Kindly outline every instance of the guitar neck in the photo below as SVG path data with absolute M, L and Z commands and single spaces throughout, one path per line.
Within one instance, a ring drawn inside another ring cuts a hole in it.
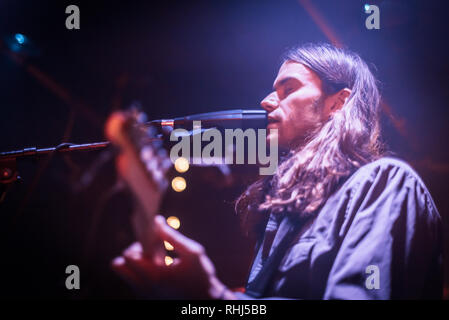
M 129 124 L 129 118 L 126 114 L 120 113 L 112 114 L 106 125 L 106 134 L 116 145 L 120 147 L 120 153 L 116 160 L 116 164 L 119 174 L 123 178 L 134 195 L 137 201 L 138 206 L 133 217 L 133 225 L 137 237 L 146 252 L 153 252 L 163 247 L 163 243 L 154 232 L 154 217 L 158 213 L 165 184 L 160 181 L 164 179 L 164 170 L 160 168 L 155 148 L 148 144 L 146 150 L 151 150 L 149 159 L 142 159 L 141 155 L 141 151 L 138 147 L 139 143 L 135 142 L 134 135 L 132 133 L 133 126 Z

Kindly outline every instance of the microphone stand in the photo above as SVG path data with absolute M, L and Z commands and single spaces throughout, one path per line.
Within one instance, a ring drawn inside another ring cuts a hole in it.
M 20 160 L 32 158 L 37 158 L 49 155 L 55 153 L 66 153 L 84 151 L 91 151 L 104 149 L 110 145 L 110 142 L 104 141 L 105 142 L 100 142 L 81 144 L 63 143 L 55 147 L 45 148 L 39 149 L 35 147 L 26 148 L 12 151 L 0 152 L 0 203 L 4 200 L 7 190 L 11 184 L 20 179 L 20 177 L 17 168 L 17 161 Z
M 229 110 L 205 113 L 165 120 L 154 120 L 146 123 L 143 127 L 156 125 L 163 129 L 160 136 L 167 135 L 178 125 L 192 122 L 196 120 L 206 123 L 208 127 L 202 128 L 202 132 L 207 130 L 206 128 L 219 128 L 226 122 L 226 128 L 241 128 L 246 129 L 246 127 L 265 128 L 267 124 L 267 114 L 265 110 L 249 110 L 238 109 L 234 110 Z M 17 160 L 47 156 L 57 153 L 63 153 L 79 151 L 92 151 L 107 148 L 111 143 L 107 141 L 83 144 L 63 143 L 55 147 L 45 148 L 39 149 L 34 147 L 11 151 L 4 152 L 0 152 L 0 203 L 4 200 L 6 192 L 10 185 L 20 179 L 17 168 Z

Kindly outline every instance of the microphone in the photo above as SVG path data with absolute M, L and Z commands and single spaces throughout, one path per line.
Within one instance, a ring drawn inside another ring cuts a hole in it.
M 162 145 L 170 150 L 170 157 L 178 158 L 181 150 L 181 157 L 188 159 L 189 163 L 196 165 L 211 165 L 224 164 L 227 169 L 227 164 L 233 164 L 236 158 L 236 164 L 244 164 L 245 150 L 247 150 L 247 164 L 269 165 L 269 167 L 262 167 L 258 169 L 261 175 L 274 174 L 277 164 L 278 153 L 277 146 L 277 140 L 269 145 L 270 153 L 267 157 L 265 144 L 266 140 L 266 129 L 268 122 L 268 116 L 266 111 L 262 109 L 235 109 L 213 112 L 203 113 L 170 119 L 156 120 L 145 123 L 152 129 L 160 129 L 163 133 L 158 136 Z M 203 135 L 209 132 L 215 134 L 217 129 L 221 135 L 225 131 L 224 139 L 217 139 L 214 134 L 205 139 Z M 245 138 L 247 129 L 257 130 L 257 134 L 250 135 Z M 234 130 L 233 134 L 227 135 L 227 129 Z M 201 121 L 199 123 L 194 125 L 194 121 Z M 209 140 L 213 136 L 213 141 Z
M 192 130 L 193 126 L 193 121 L 201 121 L 201 128 L 205 129 L 209 128 L 226 129 L 233 129 L 240 128 L 243 130 L 250 128 L 257 129 L 266 129 L 268 123 L 267 118 L 267 111 L 260 109 L 251 109 L 247 110 L 241 109 L 235 109 L 233 110 L 228 110 L 213 112 L 203 113 L 170 119 L 154 120 L 147 123 L 151 125 L 158 125 L 163 129 L 169 129 L 169 130 L 181 128 L 189 130 Z

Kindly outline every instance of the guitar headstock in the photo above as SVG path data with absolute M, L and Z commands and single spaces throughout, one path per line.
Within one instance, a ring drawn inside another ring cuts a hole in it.
M 171 167 L 172 163 L 168 156 L 168 152 L 163 146 L 162 135 L 158 133 L 157 128 L 150 124 L 146 123 L 146 117 L 144 113 L 134 110 L 129 111 L 115 112 L 111 115 L 106 123 L 105 130 L 107 138 L 114 144 L 119 147 L 122 153 L 130 152 L 134 153 L 140 160 L 146 169 L 149 176 L 161 192 L 165 191 L 168 185 L 166 174 Z
M 167 152 L 163 147 L 162 135 L 158 135 L 157 128 L 145 123 L 146 118 L 143 114 L 136 111 L 126 111 L 124 112 L 114 112 L 106 122 L 105 133 L 108 139 L 120 149 L 120 153 L 116 160 L 117 169 L 120 175 L 127 183 L 140 205 L 137 211 L 137 215 L 134 219 L 134 227 L 138 237 L 143 246 L 146 251 L 154 250 L 156 246 L 161 247 L 152 230 L 154 217 L 158 212 L 160 205 L 162 196 L 168 185 L 166 175 L 172 164 Z

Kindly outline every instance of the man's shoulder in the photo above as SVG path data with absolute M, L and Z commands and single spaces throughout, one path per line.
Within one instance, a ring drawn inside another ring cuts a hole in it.
M 356 189 L 363 193 L 369 193 L 371 191 L 380 197 L 382 193 L 391 193 L 393 198 L 405 192 L 409 193 L 414 197 L 418 197 L 417 201 L 421 202 L 431 211 L 435 212 L 439 215 L 437 208 L 428 189 L 418 173 L 414 170 L 410 164 L 400 159 L 392 157 L 383 157 L 360 167 L 348 180 L 348 186 L 353 189 Z
M 393 157 L 383 157 L 376 160 L 366 164 L 364 166 L 360 167 L 360 170 L 371 171 L 379 170 L 382 169 L 387 170 L 396 169 L 400 169 L 407 173 L 415 175 L 418 175 L 415 171 L 408 163 L 401 159 Z
M 425 187 L 424 183 L 417 172 L 406 162 L 398 158 L 390 157 L 383 157 L 376 160 L 366 164 L 362 166 L 357 170 L 356 170 L 352 176 L 356 180 L 372 180 L 380 176 L 386 176 L 389 180 L 399 176 L 405 178 L 410 178 L 416 180 L 421 186 Z

